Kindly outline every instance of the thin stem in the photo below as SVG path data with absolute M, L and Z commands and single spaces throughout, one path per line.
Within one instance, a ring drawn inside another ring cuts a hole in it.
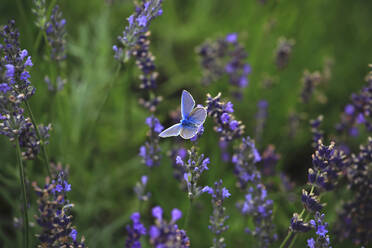
M 96 123 L 98 122 L 100 115 L 108 99 L 110 91 L 114 85 L 115 82 L 118 76 L 122 66 L 122 63 L 119 63 L 117 66 L 114 76 L 113 75 L 112 79 L 108 84 L 107 89 L 104 96 L 103 97 L 103 101 L 102 101 L 100 106 L 99 106 L 94 119 L 93 121 L 93 125 L 92 125 L 87 133 L 88 133 L 87 137 L 90 137 L 91 132 L 93 132 L 94 128 L 95 126 L 96 128 Z
M 23 207 L 23 229 L 24 247 L 27 248 L 29 247 L 29 229 L 28 231 L 29 225 L 27 209 L 26 187 L 25 179 L 24 166 L 23 168 L 22 156 L 18 138 L 17 136 L 16 141 L 16 147 L 17 159 L 19 167 L 19 171 L 21 186 L 22 195 Z
M 189 205 L 186 215 L 184 223 L 184 225 L 183 229 L 186 230 L 188 226 L 191 216 L 193 201 L 194 200 L 190 199 L 189 204 Z
M 31 121 L 35 129 L 36 134 L 39 140 L 41 141 L 41 137 L 40 132 L 35 119 L 32 112 L 31 108 L 26 98 L 25 103 L 26 107 L 28 112 L 31 119 Z M 45 145 L 42 141 L 41 143 L 42 151 L 46 168 L 48 174 L 50 178 L 51 176 L 51 174 L 49 166 L 49 158 L 46 149 Z
M 287 243 L 289 238 L 292 236 L 293 238 L 289 246 L 290 248 L 292 244 L 293 243 L 295 242 L 297 233 L 296 233 L 291 230 L 290 229 L 287 235 L 281 244 L 280 247 L 281 248 L 285 247 L 286 243 Z M 304 207 L 301 213 L 300 212 L 299 218 L 301 218 L 305 212 L 305 208 Z M 315 188 L 315 185 L 312 185 L 312 187 L 310 191 L 310 194 L 312 194 Z M 318 177 L 320 173 L 319 174 L 319 170 L 316 177 L 316 178 Z M 306 218 L 308 218 L 308 217 L 310 213 L 308 213 Z

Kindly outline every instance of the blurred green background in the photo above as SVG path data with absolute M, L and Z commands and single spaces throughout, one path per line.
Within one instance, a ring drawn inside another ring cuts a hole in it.
M 207 87 L 201 85 L 201 70 L 195 48 L 207 39 L 220 37 L 232 32 L 238 32 L 240 41 L 249 53 L 248 61 L 252 68 L 249 86 L 245 89 L 243 101 L 232 100 L 236 109 L 235 116 L 246 124 L 246 135 L 254 136 L 256 106 L 259 100 L 266 99 L 269 103 L 269 111 L 262 141 L 258 146 L 261 152 L 269 144 L 274 144 L 281 155 L 276 176 L 263 179 L 269 186 L 269 195 L 275 201 L 274 218 L 279 240 L 273 247 L 277 247 L 285 235 L 293 212 L 301 211 L 300 190 L 305 183 L 307 168 L 311 166 L 311 136 L 308 120 L 324 114 L 324 131 L 330 138 L 335 134 L 334 126 L 351 94 L 363 86 L 368 64 L 372 62 L 372 1 L 359 0 L 349 1 L 324 0 L 301 1 L 281 1 L 267 0 L 264 5 L 258 1 L 237 0 L 233 1 L 213 0 L 165 0 L 163 6 L 164 14 L 151 24 L 151 47 L 160 74 L 158 91 L 164 98 L 156 114 L 165 126 L 170 125 L 169 112 L 178 109 L 181 89 L 189 89 L 198 103 L 205 103 L 206 93 L 216 94 L 223 90 L 223 97 L 231 97 L 227 92 L 228 80 L 224 79 Z M 48 149 L 52 160 L 70 165 L 70 182 L 73 188 L 68 197 L 75 204 L 73 215 L 79 234 L 84 234 L 88 247 L 123 247 L 126 233 L 125 227 L 132 212 L 138 210 L 138 202 L 132 188 L 144 173 L 150 176 L 149 187 L 152 197 L 143 210 L 145 221 L 150 222 L 150 208 L 160 204 L 168 217 L 171 209 L 177 207 L 185 213 L 188 205 L 186 193 L 181 190 L 172 175 L 171 160 L 165 155 L 171 145 L 170 140 L 161 140 L 163 155 L 161 166 L 150 170 L 142 164 L 137 151 L 146 138 L 147 127 L 144 122 L 148 114 L 138 103 L 139 93 L 138 70 L 133 63 L 127 65 L 118 77 L 113 78 L 116 65 L 111 48 L 127 23 L 126 19 L 135 8 L 131 0 L 114 1 L 94 0 L 87 1 L 57 0 L 67 21 L 67 60 L 64 72 L 67 82 L 66 88 L 55 96 L 49 93 L 43 79 L 51 70 L 45 58 L 44 42 L 38 52 L 33 49 L 38 30 L 34 25 L 35 17 L 31 12 L 32 1 L 2 0 L 0 7 L 0 25 L 6 24 L 9 19 L 15 19 L 21 34 L 21 47 L 30 50 L 34 63 L 31 80 L 37 90 L 30 102 L 39 123 L 53 123 L 53 128 Z M 226 203 L 230 228 L 225 235 L 227 247 L 253 247 L 253 239 L 243 232 L 247 223 L 235 207 L 236 201 L 244 196 L 236 189 L 232 166 L 221 161 L 218 143 L 218 135 L 212 130 L 213 122 L 210 118 L 206 124 L 206 131 L 200 142 L 201 151 L 211 158 L 210 170 L 202 176 L 202 185 L 210 185 L 219 178 L 223 179 L 226 187 L 231 190 L 232 196 Z M 0 245 L 11 247 L 20 242 L 21 231 L 13 227 L 13 217 L 20 217 L 20 196 L 15 151 L 6 138 L 0 137 Z M 304 70 L 321 70 L 327 57 L 333 60 L 331 79 L 319 89 L 327 98 L 326 103 L 320 103 L 314 99 L 306 106 L 298 100 L 302 87 L 301 80 Z M 193 247 L 209 247 L 213 237 L 207 228 L 211 207 L 209 196 L 201 196 L 196 205 L 187 231 Z M 343 199 L 347 199 L 348 193 L 340 190 L 321 199 L 328 203 L 325 213 L 330 224 L 332 247 L 353 247 L 349 242 L 338 243 L 332 229 Z M 278 41 L 282 36 L 296 40 L 287 68 L 279 71 L 275 65 L 275 51 Z M 44 182 L 45 172 L 40 161 L 27 162 L 27 176 L 30 181 Z M 288 201 L 289 193 L 282 189 L 279 172 L 286 172 L 297 185 L 295 202 Z M 288 120 L 290 112 L 298 112 L 304 118 L 294 139 L 288 138 L 289 129 Z M 30 213 L 36 213 L 35 195 L 30 187 L 31 205 Z M 271 88 L 262 87 L 264 81 L 269 76 L 275 83 Z M 305 238 L 309 235 L 301 235 L 295 247 L 305 247 Z M 32 231 L 34 235 L 39 230 L 36 226 Z M 351 144 L 357 144 L 358 140 L 350 140 Z M 367 140 L 363 134 L 361 141 Z

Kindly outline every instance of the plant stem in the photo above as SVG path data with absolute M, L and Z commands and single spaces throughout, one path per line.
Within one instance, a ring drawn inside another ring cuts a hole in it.
M 294 243 L 296 239 L 296 234 L 298 233 L 296 233 L 291 230 L 290 230 L 287 235 L 286 237 L 281 244 L 280 247 L 281 248 L 285 247 L 286 243 L 287 243 L 289 238 L 290 238 L 291 235 L 294 238 L 290 241 L 292 242 L 286 247 L 290 248 Z M 301 213 L 300 212 L 299 218 L 301 218 L 305 212 L 305 208 L 304 207 Z M 313 185 L 310 191 L 310 194 L 312 194 L 314 190 L 315 186 Z M 306 219 L 307 217 L 308 219 L 309 214 L 308 212 Z
M 19 167 L 19 171 L 21 186 L 22 195 L 23 207 L 23 229 L 24 247 L 27 248 L 29 247 L 29 230 L 28 232 L 29 225 L 27 209 L 26 187 L 25 179 L 24 166 L 23 168 L 22 156 L 18 138 L 17 136 L 16 141 L 16 150 L 18 163 Z
M 35 129 L 36 134 L 39 140 L 41 141 L 41 137 L 38 126 L 37 125 L 36 121 L 34 117 L 30 106 L 26 98 L 25 103 L 26 107 L 28 112 L 31 119 L 31 121 Z M 45 145 L 42 141 L 41 143 L 42 151 L 47 172 L 49 177 L 51 177 L 51 174 L 49 166 L 49 160 Z
M 101 103 L 100 106 L 98 106 L 96 114 L 92 123 L 93 123 L 92 125 L 87 132 L 87 137 L 90 137 L 92 132 L 93 132 L 94 128 L 94 127 L 98 126 L 96 124 L 98 121 L 101 113 L 107 101 L 111 90 L 118 76 L 121 69 L 122 65 L 120 62 L 117 66 L 114 76 L 113 76 L 111 81 L 109 82 L 108 83 L 106 91 L 104 92 L 105 94 Z
M 189 205 L 186 215 L 184 223 L 184 225 L 183 229 L 186 230 L 188 226 L 191 216 L 193 201 L 194 200 L 190 199 L 189 204 Z

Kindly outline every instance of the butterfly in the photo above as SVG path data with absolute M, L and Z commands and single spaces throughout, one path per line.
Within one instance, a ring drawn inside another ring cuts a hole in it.
M 187 90 L 183 90 L 181 98 L 181 111 L 182 119 L 179 123 L 172 126 L 160 133 L 159 136 L 163 138 L 168 137 L 180 135 L 183 139 L 190 139 L 196 135 L 200 128 L 204 123 L 207 116 L 207 110 L 203 107 L 199 106 L 195 108 L 195 102 L 191 94 Z

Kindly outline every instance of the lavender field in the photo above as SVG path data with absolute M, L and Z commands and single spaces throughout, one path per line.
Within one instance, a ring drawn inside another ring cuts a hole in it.
M 1 0 L 0 8 L 0 247 L 125 248 L 245 247 L 260 248 L 289 248 L 372 247 L 372 2 L 361 0 L 350 1 L 238 0 L 92 0 L 88 1 L 58 0 Z

